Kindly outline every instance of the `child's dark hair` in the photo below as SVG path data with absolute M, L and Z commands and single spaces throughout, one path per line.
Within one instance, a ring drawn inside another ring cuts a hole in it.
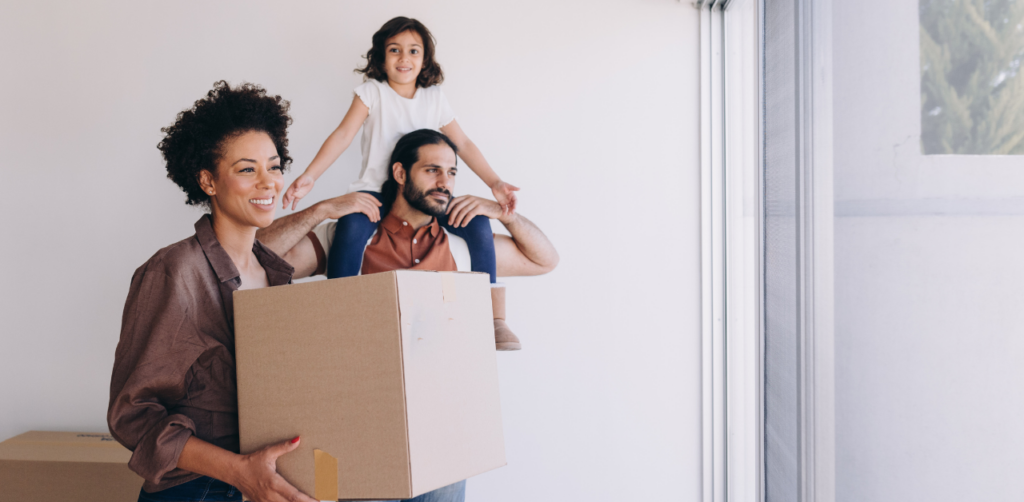
M 408 175 L 409 170 L 419 159 L 419 149 L 424 146 L 435 144 L 447 144 L 457 156 L 458 148 L 450 138 L 442 133 L 429 129 L 420 129 L 407 134 L 401 137 L 393 150 L 388 167 L 388 179 L 381 188 L 382 201 L 381 216 L 386 215 L 391 209 L 399 191 L 399 186 L 394 176 L 394 171 L 391 167 L 396 163 L 400 163 Z
M 434 59 L 435 41 L 429 30 L 418 20 L 400 16 L 392 19 L 385 23 L 372 37 L 372 47 L 364 57 L 367 61 L 366 66 L 362 68 L 357 68 L 355 72 L 364 74 L 366 78 L 374 79 L 381 82 L 386 82 L 387 76 L 384 66 L 386 56 L 385 51 L 385 44 L 388 39 L 401 33 L 410 30 L 418 33 L 423 42 L 423 64 L 416 82 L 417 87 L 425 88 L 442 83 L 444 78 L 442 68 Z
M 233 88 L 224 80 L 216 82 L 204 98 L 196 101 L 192 107 L 179 113 L 173 125 L 160 129 L 166 135 L 158 145 L 166 162 L 167 176 L 187 194 L 187 205 L 209 205 L 210 197 L 200 188 L 199 175 L 202 170 L 206 170 L 216 176 L 224 140 L 251 131 L 267 132 L 275 146 L 281 161 L 282 169 L 286 169 L 292 160 L 288 154 L 287 127 L 293 122 L 288 113 L 290 104 L 279 96 L 269 96 L 263 88 L 255 84 L 245 83 Z

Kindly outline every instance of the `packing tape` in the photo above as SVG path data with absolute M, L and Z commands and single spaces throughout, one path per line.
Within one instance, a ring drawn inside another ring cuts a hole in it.
M 314 497 L 318 500 L 323 501 L 327 500 L 334 501 L 338 500 L 338 462 L 336 458 L 325 452 L 314 448 L 315 478 Z
M 455 302 L 457 298 L 456 298 L 455 275 L 451 273 L 440 273 L 441 277 L 443 298 L 443 302 L 446 303 Z

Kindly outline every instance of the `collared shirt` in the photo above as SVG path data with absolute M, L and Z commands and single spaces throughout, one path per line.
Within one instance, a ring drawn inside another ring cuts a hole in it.
M 185 443 L 191 435 L 233 452 L 239 452 L 232 295 L 241 285 L 240 273 L 215 236 L 210 215 L 203 215 L 195 225 L 195 235 L 161 250 L 135 271 L 123 313 L 120 340 L 116 348 L 107 418 L 111 434 L 133 453 L 128 466 L 146 480 L 143 487 L 148 492 L 159 491 L 195 479 L 198 475 L 175 467 Z M 270 287 L 290 283 L 294 268 L 256 240 L 252 252 L 266 272 Z
M 402 269 L 443 271 L 457 271 L 457 266 L 449 247 L 448 237 L 441 227 L 436 218 L 432 218 L 429 224 L 414 230 L 412 225 L 391 213 L 382 220 L 377 232 L 373 237 L 364 252 L 361 273 L 366 274 Z

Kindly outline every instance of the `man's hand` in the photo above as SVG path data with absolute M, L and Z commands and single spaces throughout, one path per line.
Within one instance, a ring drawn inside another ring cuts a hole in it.
M 354 192 L 348 194 L 323 201 L 318 204 L 318 210 L 320 211 L 321 221 L 328 219 L 338 219 L 346 215 L 359 212 L 367 215 L 371 222 L 375 223 L 380 221 L 380 208 L 382 205 L 375 197 L 369 194 L 360 192 Z
M 299 437 L 276 444 L 242 457 L 237 466 L 238 470 L 232 484 L 240 489 L 245 501 L 258 502 L 317 502 L 312 498 L 306 495 L 287 482 L 284 478 L 279 475 L 276 468 L 277 459 L 281 456 L 298 448 Z
M 296 208 L 299 200 L 300 200 L 311 191 L 315 184 L 315 178 L 309 174 L 303 173 L 291 184 L 285 192 L 282 198 L 282 209 L 287 209 L 288 205 L 292 203 L 292 211 Z
M 478 215 L 483 215 L 489 218 L 502 220 L 510 218 L 515 215 L 502 210 L 501 205 L 497 202 L 470 195 L 458 196 L 450 203 L 446 212 L 448 216 L 448 224 L 455 228 L 467 226 L 472 219 Z
M 505 215 L 510 215 L 514 214 L 517 207 L 517 198 L 515 191 L 521 190 L 517 187 L 500 180 L 490 187 L 497 202 L 502 209 Z

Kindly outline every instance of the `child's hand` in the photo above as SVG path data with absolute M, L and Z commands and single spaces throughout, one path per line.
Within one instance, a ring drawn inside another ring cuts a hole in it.
M 517 197 L 514 192 L 520 190 L 519 188 L 503 181 L 499 181 L 492 186 L 492 192 L 496 200 L 500 205 L 502 209 L 502 215 L 507 216 L 515 213 L 517 202 Z
M 463 195 L 453 199 L 446 211 L 449 225 L 453 227 L 458 228 L 467 226 L 472 219 L 478 215 L 483 215 L 493 219 L 499 219 L 505 216 L 501 207 L 497 202 L 474 196 L 468 195 Z
M 292 205 L 292 211 L 296 208 L 298 201 L 311 191 L 315 184 L 315 178 L 307 174 L 303 173 L 287 189 L 282 199 L 283 204 L 282 208 L 286 210 L 290 202 Z

